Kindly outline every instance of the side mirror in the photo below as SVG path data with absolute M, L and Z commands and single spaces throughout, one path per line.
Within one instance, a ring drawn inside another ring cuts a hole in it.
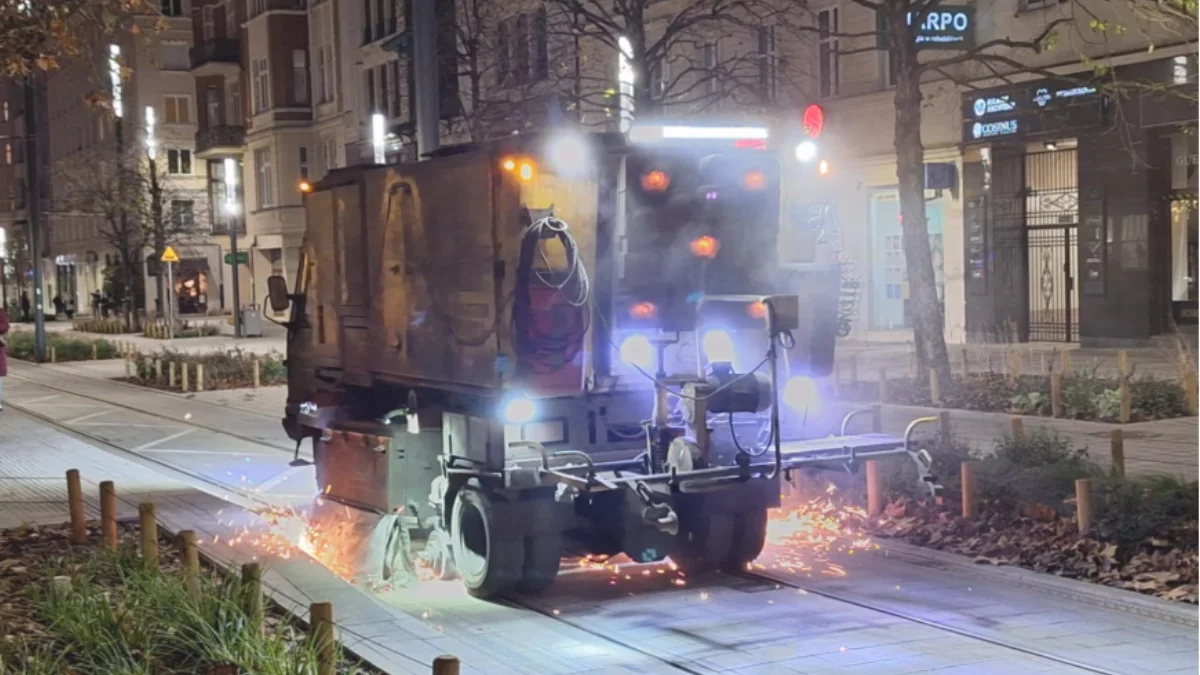
M 288 290 L 286 281 L 283 276 L 275 274 L 268 277 L 268 297 L 272 310 L 276 312 L 281 312 L 287 310 L 290 305 L 290 294 Z

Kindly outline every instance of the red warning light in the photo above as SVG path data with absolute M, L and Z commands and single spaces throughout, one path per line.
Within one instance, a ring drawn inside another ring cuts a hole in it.
M 802 118 L 803 128 L 810 138 L 816 138 L 822 133 L 825 121 L 824 112 L 820 105 L 812 104 L 805 108 Z
M 764 319 L 767 315 L 767 307 L 764 301 L 758 301 L 750 304 L 747 308 L 747 312 L 749 316 L 755 319 Z
M 654 317 L 657 313 L 657 308 L 653 303 L 647 302 L 640 302 L 632 306 L 629 311 L 631 317 L 635 319 L 649 319 Z
M 715 238 L 708 235 L 704 235 L 692 241 L 690 247 L 693 254 L 698 257 L 710 259 L 715 259 L 720 248 L 720 242 Z

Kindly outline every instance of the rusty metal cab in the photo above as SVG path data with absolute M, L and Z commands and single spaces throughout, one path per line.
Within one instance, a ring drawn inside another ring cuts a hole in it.
M 778 505 L 783 473 L 802 464 L 853 465 L 863 457 L 913 450 L 900 438 L 847 436 L 786 451 L 780 412 L 781 364 L 797 377 L 825 374 L 832 366 L 837 268 L 779 269 L 774 253 L 779 227 L 779 173 L 765 127 L 668 127 L 626 137 L 559 133 L 513 137 L 405 165 L 348 168 L 332 172 L 306 197 L 308 221 L 303 253 L 291 290 L 279 276 L 271 279 L 271 303 L 291 308 L 288 343 L 289 394 L 284 426 L 292 439 L 312 439 L 318 480 L 317 519 L 353 520 L 360 533 L 353 542 L 366 575 L 394 581 L 417 577 L 421 567 L 461 578 L 471 593 L 482 596 L 543 590 L 553 582 L 562 555 L 623 552 L 643 562 L 670 557 L 688 568 L 742 567 L 762 550 L 767 510 Z M 713 428 L 737 413 L 771 434 L 747 448 Z M 709 336 L 728 333 L 737 359 L 708 350 Z

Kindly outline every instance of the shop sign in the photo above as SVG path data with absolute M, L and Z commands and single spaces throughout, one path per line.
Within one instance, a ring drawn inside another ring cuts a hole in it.
M 972 126 L 972 137 L 976 140 L 1016 135 L 1019 131 L 1019 127 L 1018 120 L 1014 119 L 992 122 L 975 122 Z
M 1040 108 L 1044 108 L 1054 101 L 1069 100 L 1098 93 L 1096 88 L 1088 86 L 1078 86 L 1073 88 L 1059 89 L 1055 90 L 1051 88 L 1043 87 L 1036 89 L 1032 99 L 1035 105 Z
M 987 115 L 1012 112 L 1017 109 L 1017 103 L 1012 95 L 1005 95 L 994 97 L 986 97 L 976 98 L 971 106 L 975 117 L 983 117 Z
M 966 49 L 974 46 L 975 15 L 973 6 L 939 5 L 924 16 L 916 32 L 915 41 L 919 48 L 940 49 Z M 887 49 L 886 22 L 883 12 L 877 12 L 878 47 Z M 918 12 L 907 12 L 906 17 L 907 25 L 912 26 Z

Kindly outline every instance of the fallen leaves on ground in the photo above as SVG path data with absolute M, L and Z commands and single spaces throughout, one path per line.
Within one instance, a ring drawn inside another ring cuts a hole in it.
M 881 517 L 870 525 L 870 534 L 901 540 L 912 544 L 965 555 L 980 564 L 1020 566 L 1031 570 L 1108 585 L 1175 601 L 1197 604 L 1198 572 L 1200 566 L 1194 536 L 1190 546 L 1181 547 L 1161 539 L 1149 539 L 1137 551 L 1121 552 L 1116 544 L 1081 536 L 1072 519 L 1045 516 L 1038 508 L 1033 510 L 1039 517 L 999 510 L 984 509 L 977 520 L 972 521 L 937 506 L 901 498 L 888 504 Z

